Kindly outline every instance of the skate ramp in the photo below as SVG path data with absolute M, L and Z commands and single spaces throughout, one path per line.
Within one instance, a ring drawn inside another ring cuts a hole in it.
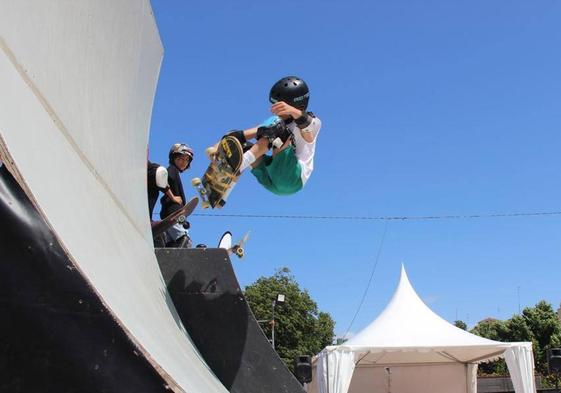
M 222 249 L 156 249 L 156 253 L 163 276 L 178 313 L 193 341 L 209 366 L 227 389 L 232 393 L 303 393 L 302 387 L 289 370 L 284 365 L 257 323 L 241 291 L 226 250 Z
M 50 264 L 50 288 L 64 288 L 68 285 L 78 285 L 52 266 L 63 264 L 81 279 L 80 284 L 97 300 L 134 347 L 138 356 L 146 361 L 174 392 L 209 393 L 226 391 L 204 362 L 190 340 L 176 313 L 163 281 L 152 247 L 146 196 L 146 155 L 152 104 L 163 51 L 149 0 L 84 0 L 78 1 L 0 0 L 0 159 L 8 166 L 37 213 L 46 226 L 53 241 L 41 234 L 34 240 L 46 249 L 46 242 L 60 245 L 55 257 L 48 253 L 40 257 L 41 263 Z M 17 286 L 13 285 L 4 295 L 2 311 L 17 309 Z M 20 263 L 21 254 L 5 255 L 3 248 L 0 252 L 0 264 L 8 270 Z M 26 212 L 9 205 L 23 222 L 27 222 Z M 65 308 L 64 297 L 51 299 Z M 29 313 L 28 325 L 40 323 Z M 91 328 L 106 329 L 94 319 Z M 11 279 L 24 280 L 15 269 Z M 43 304 L 41 297 L 35 305 L 40 308 Z M 17 339 L 26 339 L 23 330 Z M 45 307 L 57 307 L 46 302 Z
M 23 393 L 48 392 L 135 392 L 140 393 L 169 392 L 163 379 L 145 358 L 136 353 L 137 349 L 70 261 L 57 239 L 18 184 L 5 167 L 0 167 L 0 243 L 1 254 L 0 273 L 0 324 L 2 331 L 0 338 L 0 392 Z

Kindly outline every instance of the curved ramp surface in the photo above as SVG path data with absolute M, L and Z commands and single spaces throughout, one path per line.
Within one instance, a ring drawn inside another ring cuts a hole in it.
M 9 172 L 2 166 L 0 172 L 0 308 L 0 392 L 23 393 L 58 392 L 82 392 L 86 393 L 111 392 L 131 392 L 146 393 L 169 392 L 165 382 L 153 368 L 147 360 L 136 352 L 136 348 L 72 264 L 54 235 Z
M 233 393 L 300 393 L 304 392 L 300 384 L 282 362 L 259 326 L 248 305 L 241 291 L 226 250 L 222 249 L 155 249 L 159 264 L 170 294 L 179 315 L 190 336 L 209 366 L 227 389 Z
M 78 1 L 0 0 L 0 158 L 10 169 L 62 248 L 71 268 L 75 269 L 143 357 L 174 391 L 194 393 L 222 393 L 226 391 L 195 349 L 177 315 L 165 287 L 153 250 L 148 214 L 146 184 L 146 157 L 151 111 L 163 50 L 149 0 L 82 0 Z

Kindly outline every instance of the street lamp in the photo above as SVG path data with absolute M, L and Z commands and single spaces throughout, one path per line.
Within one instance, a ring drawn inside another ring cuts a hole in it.
M 276 325 L 275 316 L 275 308 L 277 304 L 281 304 L 285 302 L 285 295 L 283 294 L 278 294 L 276 298 L 272 300 L 272 318 L 271 322 L 272 326 L 272 339 L 271 341 L 273 349 L 275 349 L 275 323 Z

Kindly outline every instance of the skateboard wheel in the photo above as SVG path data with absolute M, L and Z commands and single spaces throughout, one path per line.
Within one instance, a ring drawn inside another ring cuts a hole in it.
M 193 178 L 191 181 L 191 182 L 193 186 L 197 186 L 201 184 L 202 182 L 200 178 Z
M 202 208 L 205 209 L 209 208 L 210 207 L 210 203 L 206 201 L 203 201 L 201 205 Z
M 217 153 L 217 148 L 216 148 L 213 146 L 209 147 L 205 150 L 205 152 L 206 156 L 210 159 L 212 160 L 213 156 Z

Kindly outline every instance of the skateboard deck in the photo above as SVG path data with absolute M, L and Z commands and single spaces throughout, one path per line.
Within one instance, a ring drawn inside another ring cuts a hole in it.
M 229 136 L 225 136 L 219 143 L 217 149 L 211 148 L 207 149 L 207 155 L 212 157 L 211 162 L 202 178 L 196 178 L 192 179 L 192 184 L 196 189 L 202 200 L 202 208 L 221 208 L 225 205 L 227 197 L 235 184 L 239 176 L 239 170 L 243 156 L 243 150 L 240 142 L 235 137 Z
M 227 250 L 229 250 L 232 246 L 232 236 L 231 232 L 227 231 L 222 235 L 222 236 L 218 244 L 218 248 L 223 248 Z
M 198 197 L 194 197 L 186 203 L 182 208 L 168 215 L 167 217 L 160 221 L 154 221 L 152 224 L 152 232 L 154 238 L 160 235 L 166 230 L 177 223 L 183 223 L 189 215 L 193 212 L 197 205 L 199 201 Z

